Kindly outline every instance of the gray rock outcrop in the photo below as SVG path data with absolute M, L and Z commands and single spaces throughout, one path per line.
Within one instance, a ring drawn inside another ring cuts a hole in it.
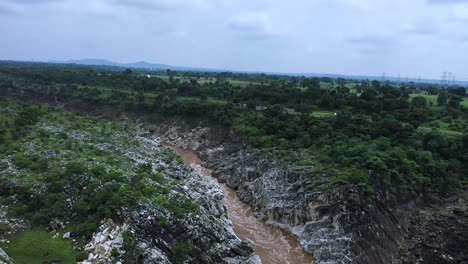
M 12 260 L 10 258 L 2 248 L 0 248 L 0 264 L 13 264 Z
M 303 250 L 313 255 L 316 263 L 324 264 L 339 263 L 417 263 L 414 258 L 402 255 L 406 251 L 409 256 L 421 254 L 426 256 L 426 261 L 421 263 L 431 263 L 431 259 L 450 260 L 442 263 L 452 263 L 450 258 L 463 260 L 468 254 L 468 246 L 465 250 L 457 247 L 458 253 L 442 253 L 436 258 L 420 248 L 427 248 L 423 241 L 431 238 L 424 221 L 420 219 L 421 202 L 411 199 L 406 200 L 401 197 L 393 197 L 384 191 L 378 190 L 370 197 L 366 197 L 351 187 L 324 189 L 318 188 L 310 179 L 329 175 L 310 175 L 296 168 L 277 162 L 254 149 L 246 147 L 240 139 L 230 131 L 195 120 L 172 119 L 155 121 L 144 120 L 145 126 L 150 128 L 164 141 L 177 146 L 197 151 L 207 167 L 213 170 L 213 175 L 221 182 L 236 190 L 239 198 L 253 207 L 256 217 L 269 224 L 281 227 L 288 230 L 299 238 Z M 434 220 L 428 223 L 431 227 L 442 232 L 441 225 L 452 220 L 452 226 L 459 226 L 455 239 L 463 244 L 467 242 L 468 229 L 462 229 L 468 222 L 458 215 L 453 222 L 453 215 L 438 213 L 445 203 L 438 206 L 434 205 L 429 211 L 436 215 Z M 447 252 L 445 245 L 453 245 L 447 236 L 438 240 L 439 246 L 433 245 L 435 252 Z M 411 244 L 412 238 L 415 234 L 418 238 L 415 244 Z M 423 257 L 415 259 L 420 261 Z

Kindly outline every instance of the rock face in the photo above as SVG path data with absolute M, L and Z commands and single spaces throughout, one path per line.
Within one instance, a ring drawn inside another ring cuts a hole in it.
M 124 224 L 120 226 L 116 224 L 110 219 L 100 226 L 98 232 L 94 234 L 92 239 L 85 247 L 85 252 L 89 253 L 87 260 L 83 261 L 82 264 L 99 263 L 109 263 L 120 262 L 119 257 L 125 254 L 124 246 L 123 233 L 129 228 L 128 224 Z M 63 238 L 70 237 L 70 233 L 65 233 Z
M 134 239 L 131 243 L 134 251 L 128 255 L 135 257 L 145 263 L 173 263 L 175 253 L 173 249 L 185 241 L 190 241 L 190 253 L 187 257 L 188 263 L 238 263 L 255 264 L 260 263 L 260 259 L 253 254 L 252 246 L 249 242 L 241 241 L 235 234 L 233 230 L 223 203 L 223 194 L 216 182 L 209 178 L 192 173 L 190 178 L 185 182 L 188 196 L 202 206 L 198 214 L 180 219 L 169 218 L 166 213 L 154 208 L 142 205 L 141 210 L 132 212 L 124 217 L 130 222 L 129 229 Z M 161 217 L 166 216 L 167 222 L 162 223 Z
M 159 141 L 143 136 L 138 138 L 140 148 L 151 150 L 152 154 L 141 152 L 134 152 L 128 155 L 142 163 L 152 163 L 155 169 L 160 165 L 166 167 L 165 176 L 169 179 L 177 181 L 168 195 L 177 194 L 186 196 L 197 208 L 196 212 L 187 213 L 177 216 L 174 211 L 170 211 L 165 207 L 154 206 L 141 201 L 137 209 L 123 208 L 120 220 L 116 223 L 110 220 L 103 223 L 85 248 L 89 256 L 82 264 L 95 263 L 103 264 L 118 263 L 145 263 L 152 264 L 185 262 L 190 263 L 237 263 L 256 264 L 261 262 L 258 256 L 254 255 L 252 245 L 239 239 L 235 234 L 223 203 L 223 193 L 216 181 L 207 177 L 203 177 L 194 172 L 190 172 L 188 168 L 178 163 L 174 159 L 169 165 L 163 160 L 158 160 L 158 153 L 163 149 Z
M 419 263 L 459 263 L 468 264 L 468 217 L 467 204 L 460 201 L 452 201 L 449 206 L 425 207 L 411 218 L 411 224 L 409 228 L 409 235 L 402 248 L 402 263 L 408 264 Z
M 267 159 L 255 150 L 247 148 L 228 130 L 207 126 L 201 122 L 197 122 L 178 119 L 160 122 L 144 121 L 163 141 L 181 147 L 197 151 L 209 168 L 213 169 L 213 175 L 221 182 L 236 190 L 239 198 L 253 207 L 257 217 L 267 223 L 287 229 L 298 237 L 303 249 L 314 256 L 315 263 L 451 263 L 450 259 L 462 259 L 468 255 L 468 247 L 458 247 L 455 254 L 441 254 L 437 257 L 430 255 L 424 242 L 428 237 L 427 229 L 423 226 L 427 223 L 421 220 L 418 212 L 419 202 L 410 200 L 403 201 L 390 197 L 387 193 L 378 193 L 373 197 L 361 197 L 356 190 L 349 188 L 328 190 L 324 191 L 311 184 L 307 175 L 300 171 Z M 442 225 L 447 217 L 440 216 L 429 225 L 444 234 L 450 230 L 449 226 L 458 226 L 456 240 L 464 246 L 467 242 L 468 229 L 463 230 L 463 224 L 454 223 Z M 441 248 L 453 247 L 448 238 L 439 236 L 433 243 L 435 252 L 445 252 Z M 406 248 L 408 255 L 416 256 L 425 255 L 426 259 L 409 258 L 399 254 Z M 446 262 L 432 262 L 440 257 Z M 432 208 L 430 212 L 436 212 L 439 208 Z M 453 220 L 458 223 L 461 218 Z M 414 235 L 420 239 L 415 241 Z
M 10 258 L 1 247 L 0 250 L 0 264 L 11 264 L 13 263 Z
M 210 150 L 211 154 L 206 157 L 209 165 L 215 169 L 214 174 L 220 181 L 237 190 L 238 197 L 253 207 L 258 218 L 270 224 L 288 229 L 298 237 L 304 250 L 313 255 L 317 263 L 395 263 L 399 246 L 404 238 L 404 232 L 401 227 L 401 223 L 407 216 L 403 213 L 399 215 L 399 211 L 392 211 L 378 204 L 368 204 L 359 197 L 358 192 L 350 189 L 323 191 L 310 184 L 304 175 L 274 162 L 262 159 L 256 152 L 244 153 L 231 153 L 228 158 L 219 151 Z

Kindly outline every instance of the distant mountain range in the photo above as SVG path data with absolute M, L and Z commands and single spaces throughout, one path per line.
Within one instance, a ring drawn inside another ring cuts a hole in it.
M 215 69 L 191 67 L 174 66 L 166 64 L 156 64 L 143 61 L 132 63 L 120 63 L 102 59 L 96 59 L 90 58 L 88 59 L 83 59 L 63 61 L 49 61 L 49 63 L 74 64 L 96 66 L 104 66 L 125 68 L 129 68 L 151 70 L 166 70 L 168 69 L 178 71 L 187 71 L 210 72 L 229 72 L 253 74 L 257 74 L 261 73 L 277 75 L 301 76 L 310 77 L 319 77 L 342 78 L 360 80 L 382 80 L 382 77 L 376 76 L 343 75 L 338 74 L 314 73 L 286 73 L 274 72 L 242 71 L 237 71 L 222 69 Z M 387 77 L 384 80 L 395 82 L 405 82 L 410 81 L 418 83 L 427 83 L 436 84 L 440 83 L 440 80 L 431 79 Z M 459 85 L 468 86 L 468 81 L 456 81 L 454 85 Z

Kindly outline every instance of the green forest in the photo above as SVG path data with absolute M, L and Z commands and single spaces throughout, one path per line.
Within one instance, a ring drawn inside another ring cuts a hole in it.
M 116 68 L 4 62 L 0 67 L 0 96 L 22 96 L 35 101 L 66 102 L 84 106 L 110 106 L 117 112 L 133 112 L 147 115 L 178 116 L 208 120 L 214 125 L 231 128 L 250 146 L 261 149 L 268 155 L 291 166 L 297 166 L 309 171 L 311 181 L 326 188 L 337 186 L 357 186 L 365 195 L 371 195 L 376 191 L 388 192 L 400 197 L 423 197 L 428 200 L 435 195 L 447 196 L 468 191 L 468 98 L 464 87 L 443 87 L 437 84 L 380 82 L 375 80 L 354 80 L 328 77 L 314 78 L 258 74 L 155 71 Z M 3 127 L 0 133 L 3 142 L 10 142 L 5 139 L 6 132 L 12 138 L 25 139 L 22 130 L 9 132 Z M 41 155 L 31 166 L 36 170 L 41 170 Z M 30 124 L 33 120 L 19 121 L 18 127 Z

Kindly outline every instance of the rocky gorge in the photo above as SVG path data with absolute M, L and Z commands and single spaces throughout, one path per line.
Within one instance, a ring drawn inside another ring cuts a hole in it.
M 268 224 L 282 228 L 297 236 L 304 251 L 313 255 L 315 263 L 467 263 L 468 253 L 467 241 L 468 227 L 468 214 L 465 200 L 461 198 L 449 199 L 441 199 L 436 203 L 427 206 L 421 201 L 412 199 L 400 200 L 384 192 L 377 191 L 375 197 L 363 199 L 354 188 L 339 188 L 324 190 L 315 186 L 308 175 L 297 169 L 269 158 L 257 150 L 244 145 L 240 138 L 231 131 L 206 125 L 203 121 L 189 121 L 182 119 L 160 121 L 139 120 L 152 130 L 155 135 L 165 142 L 184 148 L 196 151 L 204 162 L 204 166 L 213 170 L 213 176 L 235 190 L 239 198 L 253 208 L 257 218 Z M 441 236 L 434 240 L 437 235 L 448 231 L 447 228 L 456 230 L 455 234 Z M 435 241 L 428 244 L 426 240 Z
M 65 105 L 71 109 L 94 115 L 114 118 L 145 127 L 157 140 L 179 147 L 195 151 L 203 161 L 203 166 L 211 169 L 214 177 L 234 190 L 240 199 L 252 207 L 257 218 L 268 224 L 282 228 L 297 236 L 304 251 L 312 254 L 316 263 L 468 263 L 468 216 L 466 202 L 462 197 L 440 198 L 428 205 L 419 199 L 408 199 L 391 196 L 383 190 L 377 190 L 374 197 L 362 197 L 356 189 L 349 187 L 328 189 L 318 188 L 310 177 L 326 177 L 326 175 L 309 175 L 301 170 L 275 160 L 259 150 L 248 146 L 233 131 L 196 119 L 150 117 L 127 113 L 117 116 L 109 109 Z M 203 205 L 205 217 L 192 222 L 173 222 L 167 228 L 154 229 L 158 224 L 154 216 L 159 214 L 143 207 L 140 213 L 128 212 L 124 216 L 132 225 L 133 233 L 138 234 L 138 239 L 132 243 L 134 252 L 128 256 L 140 258 L 146 263 L 170 263 L 174 260 L 169 245 L 175 241 L 183 241 L 188 233 L 195 240 L 195 249 L 189 258 L 189 263 L 258 263 L 258 259 L 254 254 L 251 245 L 238 239 L 230 228 L 225 209 L 221 202 L 222 193 L 213 181 L 193 174 L 186 179 L 189 196 Z M 198 234 L 190 234 L 189 230 L 201 223 L 202 228 Z M 95 255 L 95 247 L 88 250 L 92 259 Z M 91 245 L 100 244 L 96 234 Z M 216 253 L 201 254 L 211 250 Z M 107 226 L 102 226 L 99 230 L 104 231 Z M 204 240 L 205 235 L 209 237 L 208 242 Z M 141 257 L 138 251 L 146 253 Z M 218 233 L 212 230 L 223 230 Z
M 239 264 L 243 263 L 254 264 L 260 263 L 259 258 L 253 254 L 252 245 L 247 241 L 242 241 L 235 235 L 223 204 L 223 195 L 218 184 L 208 178 L 200 176 L 196 173 L 191 173 L 181 188 L 192 200 L 201 205 L 199 213 L 178 220 L 165 212 L 144 204 L 140 204 L 140 210 L 134 211 L 125 211 L 122 217 L 124 224 L 120 225 L 110 220 L 102 224 L 94 235 L 92 240 L 86 245 L 85 250 L 89 255 L 83 264 L 98 263 L 116 263 L 115 255 L 123 256 L 117 263 L 177 263 L 181 262 L 196 263 L 218 263 Z M 188 245 L 183 253 L 188 254 L 181 259 L 178 245 Z M 160 222 L 162 218 L 166 219 L 164 223 Z

